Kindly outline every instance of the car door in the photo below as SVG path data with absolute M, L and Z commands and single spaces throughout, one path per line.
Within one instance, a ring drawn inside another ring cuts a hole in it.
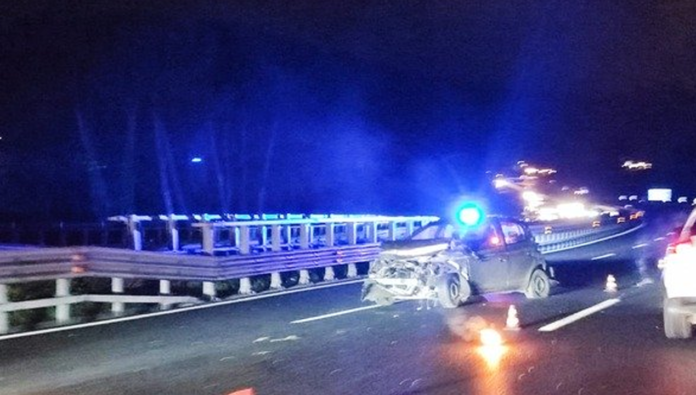
M 470 281 L 479 292 L 489 292 L 503 290 L 507 288 L 508 276 L 507 277 L 508 261 L 507 254 L 499 227 L 496 222 L 492 221 L 484 225 L 483 229 L 474 237 L 464 238 L 464 242 L 472 247 L 477 256 L 477 259 L 473 259 L 470 264 Z
M 530 236 L 528 231 L 520 224 L 514 221 L 508 220 L 500 220 L 501 230 L 506 247 L 508 256 L 508 290 L 522 290 L 526 287 L 530 271 L 536 262 L 535 255 L 536 247 L 533 240 Z

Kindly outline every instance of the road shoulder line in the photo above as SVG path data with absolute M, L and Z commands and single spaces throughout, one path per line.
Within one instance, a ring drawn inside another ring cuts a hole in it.
M 620 302 L 621 298 L 612 298 L 614 299 L 609 299 L 590 307 L 575 313 L 539 328 L 539 332 L 549 332 L 554 331 L 586 317 L 608 308 Z
M 306 318 L 293 321 L 289 322 L 292 324 L 297 324 L 310 322 L 328 318 L 331 318 L 344 315 L 373 309 L 383 307 L 382 305 L 368 305 L 370 306 L 365 306 L 337 312 L 311 317 Z

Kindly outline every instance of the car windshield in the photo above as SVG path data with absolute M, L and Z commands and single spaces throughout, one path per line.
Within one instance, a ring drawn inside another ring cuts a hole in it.
M 365 1 L 275 0 L 0 0 L 0 395 L 69 395 L 464 394 L 589 395 L 696 394 L 696 33 L 696 0 L 387 0 Z
M 454 234 L 456 229 L 453 225 L 446 223 L 439 222 L 441 223 L 433 223 L 421 228 L 412 235 L 411 238 L 413 240 L 421 240 L 444 239 L 451 239 Z

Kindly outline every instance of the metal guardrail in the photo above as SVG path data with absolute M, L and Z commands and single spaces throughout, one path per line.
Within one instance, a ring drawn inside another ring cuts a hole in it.
M 615 235 L 637 226 L 642 222 L 625 222 L 612 224 L 599 227 L 594 227 L 582 229 L 568 230 L 566 229 L 559 232 L 546 232 L 535 235 L 535 239 L 541 252 L 547 254 L 572 248 L 592 241 Z
M 125 304 L 136 303 L 157 304 L 164 309 L 176 304 L 197 302 L 199 298 L 172 295 L 172 281 L 191 281 L 200 283 L 201 293 L 206 299 L 216 299 L 217 293 L 216 284 L 230 280 L 239 281 L 238 294 L 252 294 L 252 279 L 258 276 L 270 276 L 269 289 L 282 289 L 281 273 L 297 272 L 299 284 L 310 284 L 310 270 L 320 269 L 323 281 L 336 279 L 335 269 L 342 268 L 347 278 L 358 276 L 357 264 L 374 260 L 380 250 L 378 241 L 398 239 L 410 235 L 416 227 L 432 221 L 435 217 L 372 217 L 370 222 L 365 218 L 304 218 L 291 221 L 274 219 L 265 221 L 225 221 L 201 223 L 200 227 L 209 233 L 209 239 L 200 246 L 206 254 L 191 254 L 180 252 L 155 252 L 96 247 L 48 248 L 0 251 L 0 333 L 10 332 L 9 314 L 28 309 L 55 307 L 55 321 L 60 324 L 71 322 L 71 305 L 87 302 L 110 303 L 112 314 L 119 315 L 125 313 Z M 596 228 L 586 224 L 583 229 L 559 227 L 549 233 L 546 227 L 535 236 L 542 252 L 549 253 L 621 232 L 633 226 L 635 221 Z M 24 301 L 10 301 L 9 288 L 33 281 L 55 281 L 55 297 Z M 107 278 L 110 282 L 111 293 L 104 295 L 72 295 L 71 281 L 80 278 Z M 125 279 L 152 280 L 159 282 L 159 293 L 155 295 L 125 295 Z M 231 246 L 233 255 L 227 255 Z M 230 244 L 220 243 L 222 239 Z
M 112 314 L 124 314 L 126 303 L 156 303 L 165 308 L 177 303 L 191 303 L 191 298 L 172 295 L 172 281 L 200 282 L 202 296 L 208 299 L 216 299 L 217 293 L 216 284 L 233 279 L 239 281 L 238 294 L 252 294 L 252 279 L 257 276 L 270 276 L 269 289 L 282 289 L 281 272 L 295 272 L 299 275 L 298 284 L 310 284 L 310 270 L 320 270 L 322 279 L 327 282 L 336 278 L 335 269 L 341 268 L 347 278 L 359 276 L 357 264 L 371 262 L 379 252 L 379 241 L 400 239 L 408 236 L 418 227 L 439 219 L 435 217 L 334 216 L 312 216 L 300 218 L 253 219 L 230 221 L 199 222 L 192 225 L 201 229 L 202 241 L 193 251 L 154 252 L 97 247 L 45 248 L 0 251 L 0 334 L 10 331 L 10 312 L 55 306 L 55 319 L 59 324 L 71 322 L 71 305 L 87 302 L 110 303 Z M 55 297 L 28 301 L 10 301 L 9 288 L 33 281 L 55 281 Z M 111 295 L 71 295 L 71 281 L 80 278 L 105 278 L 111 281 Z M 125 295 L 125 279 L 154 280 L 159 282 L 159 295 Z M 137 221 L 128 225 L 134 238 L 142 238 Z M 172 242 L 176 241 L 176 233 L 172 231 Z M 138 241 L 134 240 L 133 246 L 138 247 Z

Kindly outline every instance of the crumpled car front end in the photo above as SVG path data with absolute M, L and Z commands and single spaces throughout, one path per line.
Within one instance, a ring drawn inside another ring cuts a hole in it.
M 458 271 L 456 264 L 448 259 L 446 252 L 448 248 L 447 243 L 413 245 L 396 245 L 393 249 L 386 248 L 372 264 L 368 277 L 363 286 L 362 300 L 374 302 L 378 304 L 392 304 L 395 300 L 418 299 L 436 299 L 437 295 L 435 291 L 436 282 L 441 274 Z

